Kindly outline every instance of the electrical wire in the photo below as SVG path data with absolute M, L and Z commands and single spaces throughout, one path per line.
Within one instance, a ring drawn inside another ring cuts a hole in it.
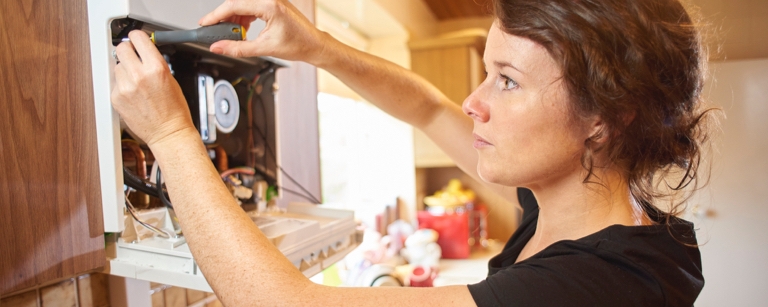
M 255 142 L 255 137 L 252 133 L 252 127 L 255 126 L 265 144 L 269 154 L 271 154 L 276 166 L 287 178 L 301 189 L 303 193 L 282 187 L 278 187 L 285 192 L 296 195 L 304 199 L 317 204 L 321 203 L 317 198 L 299 183 L 279 165 L 277 163 L 275 152 L 269 144 L 266 133 L 261 130 L 259 126 L 254 124 L 253 117 L 252 101 L 258 84 L 262 79 L 262 75 L 269 70 L 274 73 L 274 67 L 268 66 L 259 72 L 254 79 L 249 85 L 248 106 L 249 142 L 248 146 L 251 150 Z M 123 176 L 125 184 L 130 187 L 146 194 L 158 197 L 165 206 L 172 210 L 173 206 L 170 201 L 166 191 L 163 187 L 162 176 L 159 166 L 156 175 L 156 184 L 144 180 L 124 167 L 123 170 Z M 143 221 L 139 218 L 135 208 L 128 198 L 130 192 L 129 188 L 125 198 L 125 205 L 129 213 L 135 221 L 144 227 L 158 235 L 165 238 L 175 237 L 166 230 L 154 226 Z M 238 173 L 255 174 L 256 169 L 251 167 L 238 167 L 221 174 L 223 180 L 228 180 L 228 176 Z M 268 129 L 265 103 L 259 96 L 258 99 L 264 115 L 265 129 Z M 248 161 L 255 166 L 255 157 L 249 149 L 248 154 Z M 233 82 L 233 86 L 241 82 L 244 78 L 239 78 Z M 267 158 L 265 153 L 264 160 L 264 164 L 266 168 Z
M 265 149 L 268 142 L 267 137 L 268 133 L 268 129 L 269 125 L 267 123 L 268 118 L 267 117 L 267 113 L 266 109 L 265 104 L 261 98 L 260 94 L 259 96 L 256 96 L 256 98 L 259 102 L 259 104 L 262 108 L 263 120 L 265 124 L 265 130 L 263 134 L 259 128 L 259 132 L 262 137 L 263 141 L 265 144 Z M 264 153 L 262 162 L 265 168 L 267 164 L 268 159 L 266 153 Z
M 310 197 L 313 202 L 317 204 L 323 203 L 319 200 L 311 193 L 299 183 L 288 174 L 282 167 L 278 165 L 278 167 L 283 174 L 292 182 L 297 185 L 300 189 Z M 284 186 L 281 188 L 285 190 Z
M 292 190 L 288 189 L 284 187 L 278 187 L 282 190 L 289 193 L 300 197 L 312 203 L 316 204 L 320 204 L 321 203 L 313 199 L 311 199 L 302 193 Z
M 139 218 L 135 208 L 130 201 L 128 197 L 130 194 L 130 188 L 125 195 L 125 205 L 127 210 L 134 220 L 142 226 L 146 228 L 159 236 L 166 238 L 170 238 L 174 236 L 168 231 L 147 223 L 143 221 Z
M 266 135 L 256 126 L 257 130 L 264 140 L 268 153 L 272 155 L 273 159 L 278 169 L 292 182 L 298 187 L 306 194 L 300 195 L 305 198 L 317 204 L 322 203 L 316 197 L 299 183 L 281 166 L 277 165 L 276 156 L 275 152 L 269 144 L 266 139 Z M 298 194 L 298 192 L 294 192 L 294 194 Z M 283 186 L 282 189 L 286 189 Z
M 167 208 L 172 209 L 173 209 L 173 207 L 167 196 L 164 192 L 162 186 L 162 177 L 160 168 L 158 166 L 156 176 L 156 182 L 157 194 L 161 201 Z
M 234 86 L 238 85 L 238 84 L 244 80 L 244 78 L 242 77 L 240 77 L 231 82 L 231 85 Z
M 262 77 L 266 72 L 274 73 L 274 69 L 273 65 L 268 65 L 259 71 L 258 72 L 251 82 L 248 83 L 248 93 L 246 105 L 247 119 L 248 137 L 246 145 L 248 149 L 246 153 L 246 165 L 250 167 L 255 167 L 256 162 L 254 153 L 252 152 L 255 145 L 255 139 L 253 133 L 253 127 L 255 124 L 253 117 L 253 98 L 257 88 L 258 83 L 262 81 Z M 237 85 L 245 79 L 241 77 L 233 81 Z M 266 111 L 264 114 L 265 129 L 266 127 Z
M 249 85 L 249 92 L 247 98 L 246 108 L 247 116 L 247 125 L 248 137 L 246 147 L 247 147 L 246 158 L 246 162 L 247 166 L 251 167 L 255 167 L 255 156 L 253 150 L 255 143 L 253 132 L 254 121 L 253 116 L 253 111 L 252 102 L 258 80 L 261 78 L 261 74 L 257 74 L 253 81 Z
M 273 160 L 280 171 L 292 182 L 302 190 L 305 194 L 299 194 L 295 191 L 294 194 L 300 195 L 304 198 L 309 200 L 315 203 L 320 204 L 321 202 L 316 197 L 293 178 L 285 169 L 281 166 L 277 164 L 276 156 L 275 152 L 272 148 L 268 141 L 266 133 L 261 131 L 257 124 L 255 126 L 257 131 L 258 131 L 264 142 L 269 154 L 271 154 Z M 259 98 L 260 105 L 262 108 L 263 114 L 265 114 L 265 123 L 266 121 L 266 107 L 264 102 Z M 251 102 L 251 98 L 249 94 L 249 103 Z M 265 156 L 266 159 L 266 153 Z
M 221 176 L 223 180 L 237 186 L 229 177 L 235 174 L 242 174 L 251 175 L 255 174 L 257 170 L 253 168 L 248 167 L 240 167 L 236 167 L 221 173 Z M 289 193 L 299 196 L 307 201 L 319 204 L 316 199 L 311 198 L 302 193 L 279 186 L 275 186 Z
M 255 156 L 251 151 L 255 142 L 253 134 L 252 136 L 253 127 L 255 127 L 262 139 L 269 153 L 272 157 L 278 169 L 305 194 L 289 190 L 282 186 L 282 190 L 300 196 L 305 199 L 318 204 L 322 203 L 314 195 L 305 188 L 277 163 L 276 155 L 267 138 L 268 125 L 266 125 L 267 117 L 266 105 L 260 96 L 256 96 L 263 111 L 265 126 L 265 131 L 263 132 L 259 126 L 254 123 L 252 114 L 253 110 L 253 100 L 257 85 L 262 79 L 262 75 L 270 69 L 272 74 L 275 70 L 270 66 L 269 66 L 259 72 L 250 84 L 249 92 L 247 100 L 248 126 L 249 138 L 247 146 L 249 147 L 247 160 L 250 167 L 255 167 Z M 263 162 L 266 168 L 266 153 Z M 242 80 L 238 78 L 237 83 L 241 82 Z
M 124 184 L 136 190 L 155 197 L 159 197 L 158 192 L 158 188 L 156 184 L 152 183 L 141 178 L 129 170 L 125 167 L 123 167 L 123 174 Z M 164 192 L 162 193 L 167 195 L 167 191 L 164 189 L 160 189 Z

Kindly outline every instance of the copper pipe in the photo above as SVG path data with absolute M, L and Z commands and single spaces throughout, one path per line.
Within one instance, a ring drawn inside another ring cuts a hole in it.
M 225 171 L 228 170 L 228 161 L 227 154 L 224 148 L 220 145 L 214 148 L 216 157 L 215 156 L 215 161 L 217 168 L 220 173 Z
M 145 154 L 137 142 L 129 139 L 121 140 L 121 146 L 124 157 L 126 153 L 132 154 L 136 164 L 136 174 L 140 179 L 148 179 Z M 136 208 L 143 209 L 150 207 L 150 200 L 149 195 L 142 193 L 132 194 L 131 200 Z
M 136 162 L 137 168 L 137 176 L 143 179 L 147 179 L 147 170 L 145 154 L 139 145 L 135 141 L 129 140 L 122 140 L 121 143 L 122 149 L 130 151 L 133 155 Z
M 231 175 L 237 174 L 254 175 L 256 170 L 250 169 L 233 168 L 225 171 L 219 175 L 223 178 L 222 179 L 226 178 Z

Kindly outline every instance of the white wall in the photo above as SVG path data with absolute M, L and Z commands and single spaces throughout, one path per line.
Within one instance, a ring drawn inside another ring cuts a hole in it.
M 413 154 L 412 127 L 388 115 L 365 101 L 356 93 L 328 72 L 319 69 L 318 75 L 319 91 L 320 140 L 323 189 L 324 201 L 330 206 L 354 210 L 357 217 L 373 227 L 375 214 L 383 212 L 385 205 L 394 205 L 398 196 L 415 212 L 416 193 Z M 410 53 L 407 47 L 409 35 L 405 28 L 375 2 L 371 0 L 350 1 L 320 0 L 318 4 L 317 19 L 318 28 L 329 33 L 340 41 L 357 49 L 383 58 L 406 68 L 410 67 Z
M 724 62 L 712 64 L 713 78 L 708 82 L 705 92 L 714 105 L 723 108 L 726 117 L 722 122 L 722 132 L 715 140 L 714 164 L 710 186 L 699 193 L 691 204 L 701 206 L 703 211 L 708 209 L 714 216 L 694 220 L 700 229 L 697 234 L 701 247 L 705 286 L 695 306 L 768 306 L 768 59 L 758 60 Z

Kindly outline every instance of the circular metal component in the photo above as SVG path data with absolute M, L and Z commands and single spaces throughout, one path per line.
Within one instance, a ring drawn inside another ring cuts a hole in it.
M 239 100 L 235 90 L 231 83 L 225 80 L 219 80 L 214 85 L 214 96 L 216 124 L 218 130 L 224 133 L 231 133 L 235 128 L 239 120 L 240 112 Z
M 230 102 L 226 99 L 223 99 L 220 106 L 221 110 L 222 113 L 226 114 L 229 112 L 230 106 L 229 107 Z

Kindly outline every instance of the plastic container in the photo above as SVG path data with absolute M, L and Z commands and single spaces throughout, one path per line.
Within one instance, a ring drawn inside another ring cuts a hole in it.
M 438 215 L 432 214 L 426 211 L 418 211 L 417 216 L 420 230 L 426 228 L 435 230 L 439 236 L 437 242 L 442 250 L 442 259 L 464 259 L 469 257 L 470 251 L 470 247 L 469 240 L 470 236 L 469 227 L 469 215 L 463 211 L 459 213 L 455 212 Z

